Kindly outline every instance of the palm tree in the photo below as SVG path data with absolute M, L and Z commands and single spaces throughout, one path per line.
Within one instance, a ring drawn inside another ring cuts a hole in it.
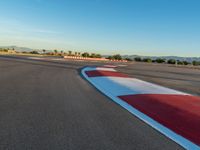
M 71 55 L 72 53 L 72 51 L 68 51 L 68 54 Z
M 55 55 L 59 52 L 55 49 L 54 52 Z
M 89 57 L 89 53 L 85 52 L 82 54 L 82 57 Z
M 46 51 L 45 49 L 42 50 L 44 54 Z

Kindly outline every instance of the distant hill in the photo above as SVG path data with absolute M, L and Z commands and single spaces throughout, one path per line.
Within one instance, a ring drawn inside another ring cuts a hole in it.
M 35 50 L 39 52 L 40 53 L 44 52 L 43 51 L 42 49 L 34 49 L 25 47 L 11 46 L 0 46 L 0 48 L 5 48 L 14 49 L 18 52 L 30 52 Z M 52 52 L 52 50 L 46 50 L 46 52 Z
M 143 59 L 144 58 L 150 58 L 154 60 L 158 58 L 162 58 L 167 60 L 172 59 L 183 61 L 188 61 L 189 62 L 196 61 L 200 61 L 200 57 L 186 57 L 172 56 L 147 56 L 133 55 L 125 55 L 121 56 L 124 58 L 128 58 L 133 59 L 137 57 L 139 57 Z
M 15 49 L 17 51 L 22 52 L 26 51 L 27 52 L 33 51 L 33 49 L 25 47 L 11 46 L 0 46 L 0 48 L 4 48 Z

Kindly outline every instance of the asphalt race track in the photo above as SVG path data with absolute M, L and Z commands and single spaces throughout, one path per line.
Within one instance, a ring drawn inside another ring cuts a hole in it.
M 32 60 L 22 57 L 14 57 L 0 56 L 0 149 L 13 150 L 25 150 L 29 149 L 38 150 L 86 150 L 148 150 L 161 150 L 184 149 L 177 144 L 161 134 L 135 117 L 127 111 L 110 100 L 96 89 L 80 76 L 80 69 L 89 64 L 87 62 Z M 93 62 L 88 65 L 103 65 L 103 63 L 99 63 Z

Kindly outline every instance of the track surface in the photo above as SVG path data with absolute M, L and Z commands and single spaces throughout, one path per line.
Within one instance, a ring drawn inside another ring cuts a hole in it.
M 144 149 L 161 150 L 182 149 L 181 147 L 141 121 L 119 106 L 111 101 L 99 92 L 79 75 L 79 69 L 89 63 L 81 62 L 56 62 L 33 60 L 29 60 L 21 58 L 9 58 L 0 56 L 0 149 L 17 150 L 24 150 L 29 149 L 40 150 L 59 150 L 63 149 L 76 150 L 84 149 L 107 150 L 131 150 L 135 149 L 137 150 Z M 103 64 L 91 63 L 89 65 L 101 65 Z
M 200 96 L 200 69 L 183 68 L 175 67 L 171 65 L 166 65 L 160 64 L 162 65 L 157 64 L 139 63 L 135 63 L 130 65 L 123 67 L 118 68 L 119 71 L 127 74 L 132 77 L 140 79 L 167 87 L 178 90 L 195 95 L 196 95 Z

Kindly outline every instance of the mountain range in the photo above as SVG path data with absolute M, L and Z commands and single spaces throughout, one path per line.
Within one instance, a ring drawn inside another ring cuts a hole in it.
M 14 49 L 19 52 L 23 52 L 24 51 L 28 52 L 33 51 L 33 49 L 25 47 L 11 46 L 0 46 L 0 48 L 5 48 Z
M 200 61 L 200 57 L 187 57 L 173 56 L 147 56 L 133 55 L 125 55 L 121 56 L 124 58 L 128 58 L 133 59 L 137 57 L 140 57 L 142 59 L 147 58 L 151 58 L 153 60 L 160 58 L 168 60 L 171 59 L 182 61 L 192 62 L 193 61 Z

